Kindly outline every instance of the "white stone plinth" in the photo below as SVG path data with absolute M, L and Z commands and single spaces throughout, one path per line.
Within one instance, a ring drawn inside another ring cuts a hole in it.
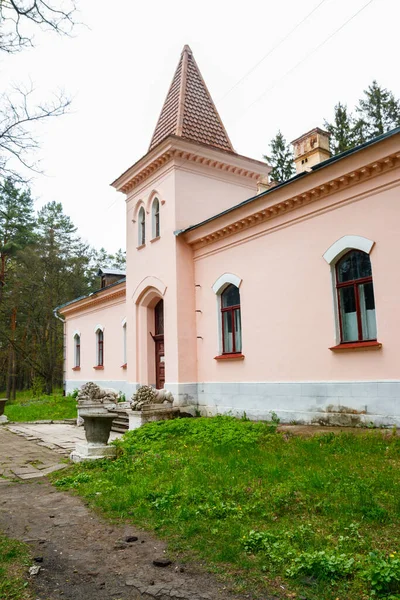
M 138 428 L 143 424 L 142 415 L 141 411 L 135 411 L 131 409 L 126 409 L 126 412 L 128 416 L 129 422 L 129 430 L 132 430 Z
M 77 444 L 76 448 L 70 455 L 70 460 L 73 462 L 80 462 L 90 460 L 90 461 L 105 458 L 114 458 L 116 455 L 116 447 L 103 444 L 85 443 Z
M 1 415 L 0 418 L 0 425 L 5 424 L 8 422 L 8 419 L 6 415 Z

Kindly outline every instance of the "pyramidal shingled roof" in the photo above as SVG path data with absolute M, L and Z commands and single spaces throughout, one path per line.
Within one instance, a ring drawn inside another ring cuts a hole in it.
M 189 46 L 185 45 L 160 115 L 149 147 L 149 151 L 168 136 L 173 135 L 235 153 L 227 133 L 209 92 L 199 70 Z

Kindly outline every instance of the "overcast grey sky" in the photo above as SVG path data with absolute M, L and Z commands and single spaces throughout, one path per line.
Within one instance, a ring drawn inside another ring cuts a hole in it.
M 105 246 L 110 252 L 125 246 L 125 198 L 108 186 L 112 181 L 145 153 L 184 44 L 189 44 L 237 152 L 259 159 L 268 151 L 268 143 L 280 127 L 288 142 L 332 116 L 334 104 L 341 99 L 352 109 L 373 78 L 400 97 L 399 56 L 400 0 L 281 0 L 275 3 L 268 0 L 202 0 L 201 4 L 179 0 L 144 2 L 115 0 L 111 3 L 78 0 L 81 11 L 80 18 L 89 28 L 78 28 L 74 39 L 58 38 L 50 33 L 36 35 L 37 47 L 14 56 L 1 58 L 3 85 L 31 79 L 43 98 L 52 90 L 63 87 L 74 99 L 71 114 L 48 122 L 41 130 L 41 165 L 47 175 L 34 177 L 32 188 L 37 208 L 51 200 L 60 201 L 85 239 L 97 247 Z M 284 39 L 313 9 L 312 14 L 288 38 Z M 266 57 L 244 80 L 237 84 L 265 55 Z

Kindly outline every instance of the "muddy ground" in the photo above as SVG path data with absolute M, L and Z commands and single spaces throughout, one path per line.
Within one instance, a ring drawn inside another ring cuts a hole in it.
M 22 540 L 28 543 L 41 568 L 39 574 L 31 577 L 36 600 L 57 600 L 61 598 L 71 600 L 133 600 L 145 598 L 192 600 L 229 600 L 251 597 L 233 595 L 219 582 L 199 565 L 185 565 L 174 562 L 167 566 L 154 566 L 153 560 L 168 558 L 165 544 L 148 534 L 129 525 L 113 526 L 91 512 L 80 498 L 57 490 L 45 479 L 24 483 L 2 483 L 0 487 L 0 527 L 8 536 Z M 125 541 L 129 536 L 138 539 L 130 542 Z

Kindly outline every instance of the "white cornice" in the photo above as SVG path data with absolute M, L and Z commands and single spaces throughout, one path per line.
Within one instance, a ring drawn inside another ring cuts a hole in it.
M 249 179 L 256 181 L 268 174 L 271 169 L 267 164 L 253 159 L 186 140 L 174 136 L 170 136 L 135 164 L 111 184 L 114 188 L 126 194 L 136 187 L 170 161 L 174 159 L 181 159 Z
M 274 203 L 273 198 L 275 190 L 263 197 L 268 206 L 264 208 L 260 207 L 263 196 L 259 196 L 257 204 L 258 209 L 244 217 L 239 217 L 240 212 L 233 211 L 229 214 L 233 220 L 223 226 L 219 226 L 220 218 L 208 222 L 184 234 L 187 243 L 193 244 L 198 248 L 202 247 L 264 222 L 309 204 L 315 201 L 329 196 L 341 190 L 354 186 L 400 166 L 400 153 L 396 152 L 339 176 L 328 180 L 297 195 L 290 195 Z M 277 187 L 276 191 L 277 195 L 282 189 Z M 251 205 L 247 204 L 248 211 Z

